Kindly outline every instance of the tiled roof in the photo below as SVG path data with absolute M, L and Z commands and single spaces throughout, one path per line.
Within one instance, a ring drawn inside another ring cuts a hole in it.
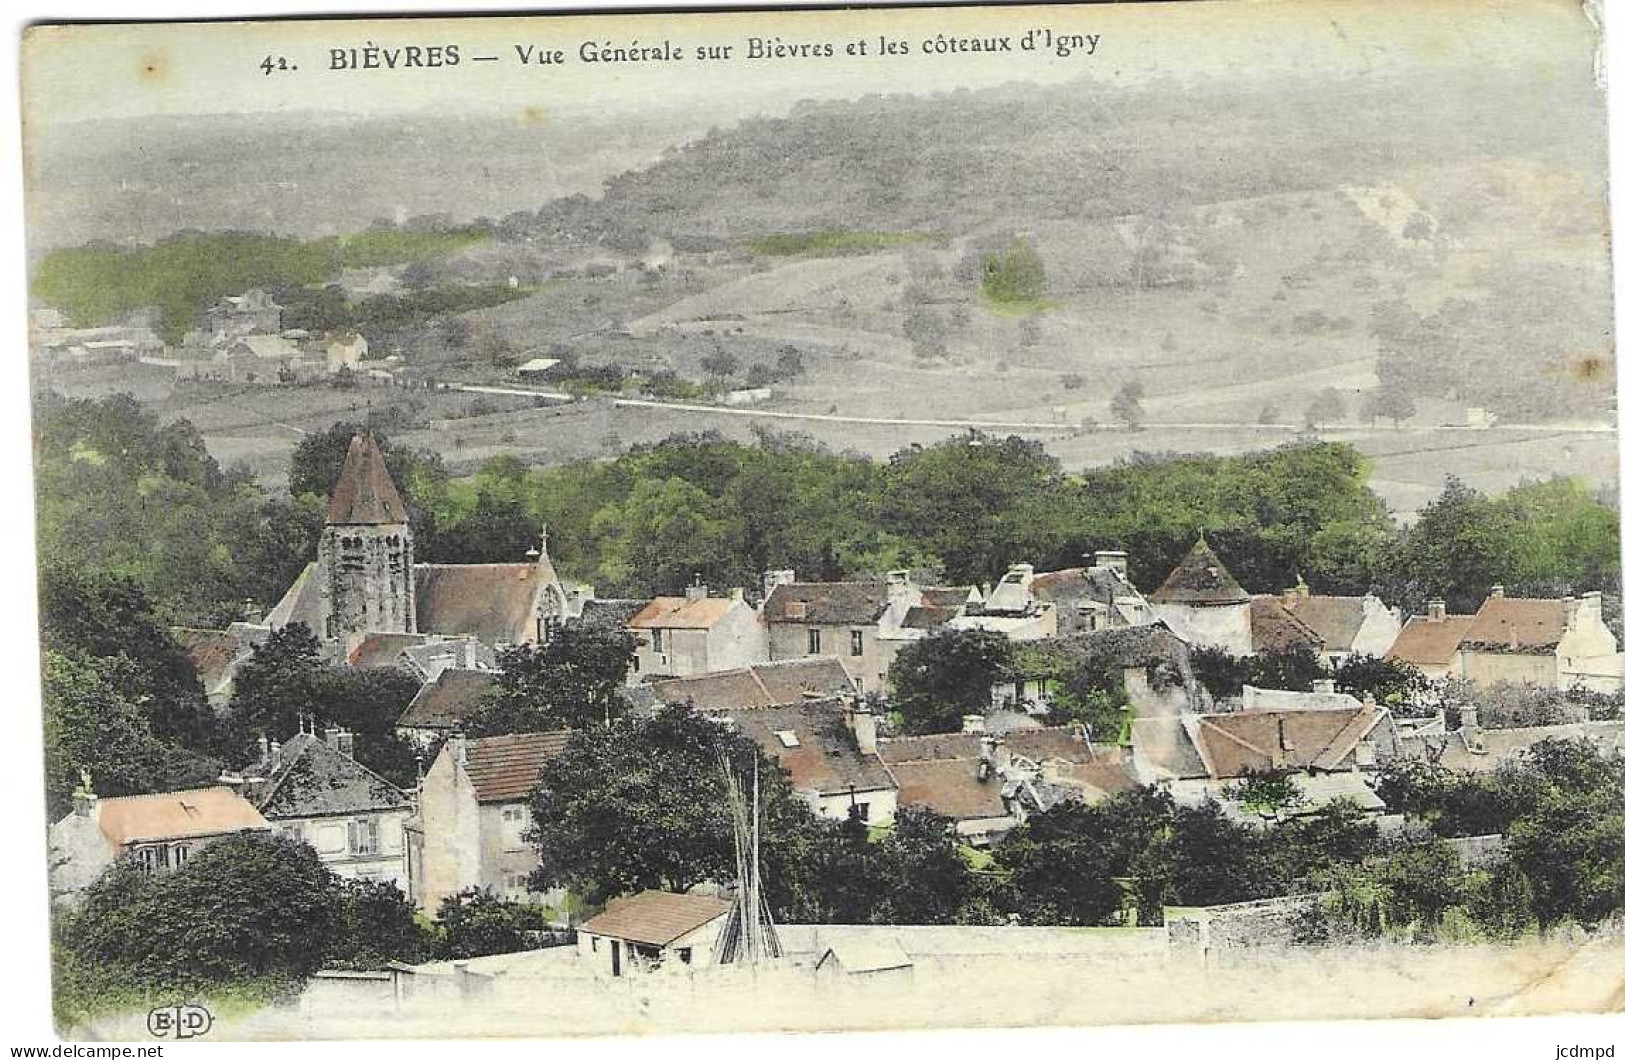
M 97 804 L 97 820 L 102 833 L 115 848 L 131 842 L 210 836 L 242 831 L 268 831 L 269 824 L 255 807 L 229 787 L 217 787 L 162 793 L 103 798 Z
M 839 582 L 811 583 L 797 582 L 777 585 L 764 603 L 763 616 L 766 621 L 796 623 L 839 625 L 868 625 L 876 623 L 889 604 L 888 586 L 882 582 Z
M 1150 624 L 1071 634 L 1051 640 L 1055 648 L 1069 656 L 1105 661 L 1122 668 L 1152 667 L 1164 662 L 1183 667 L 1189 657 L 1189 646 L 1161 621 Z
M 1617 753 L 1625 754 L 1625 720 L 1581 722 L 1563 725 L 1502 729 L 1479 729 L 1479 740 L 1483 753 L 1468 750 L 1459 729 L 1446 734 L 1443 753 L 1439 760 L 1445 767 L 1461 772 L 1481 772 L 1495 769 L 1501 763 L 1525 753 L 1543 740 L 1583 740 L 1591 743 L 1604 754 Z
M 327 521 L 331 524 L 354 525 L 405 524 L 408 520 L 407 511 L 386 467 L 384 457 L 371 433 L 362 432 L 352 438 L 343 468 L 330 497 Z
M 1217 555 L 1203 539 L 1199 539 L 1182 561 L 1168 576 L 1163 583 L 1149 598 L 1152 603 L 1209 605 L 1242 604 L 1250 602 L 1250 595 L 1236 582 Z
M 1361 737 L 1378 722 L 1385 712 L 1382 708 L 1362 706 L 1356 709 L 1324 710 L 1239 711 L 1227 714 L 1203 715 L 1195 718 L 1195 741 L 1211 778 L 1237 777 L 1248 771 L 1264 772 L 1275 768 L 1331 770 L 1341 768 Z
M 922 605 L 908 608 L 901 622 L 902 628 L 932 631 L 939 629 L 945 624 L 960 614 L 961 608 L 957 607 Z
M 214 689 L 232 672 L 237 662 L 250 652 L 231 632 L 177 627 L 169 631 L 191 662 L 206 690 Z
M 729 613 L 739 602 L 727 597 L 709 597 L 693 600 L 683 597 L 656 597 L 628 620 L 628 626 L 635 629 L 709 629 Z
M 400 655 L 404 650 L 424 644 L 428 637 L 424 634 L 388 633 L 368 633 L 348 652 L 347 661 L 351 667 L 366 669 L 398 666 Z
M 582 932 L 654 946 L 664 946 L 728 913 L 731 907 L 729 902 L 713 897 L 652 890 L 647 890 L 638 894 L 611 901 L 605 910 L 580 926 Z
M 982 736 L 975 734 L 944 734 L 880 740 L 879 753 L 899 785 L 899 805 L 922 805 L 959 821 L 1004 817 L 1007 812 L 998 778 L 981 779 L 978 766 L 982 752 Z M 1095 787 L 1090 778 L 1112 790 L 1125 790 L 1134 783 L 1121 766 L 1120 754 L 1093 754 L 1081 738 L 1062 728 L 1011 731 L 1000 738 L 1011 756 L 1023 756 L 1040 763 L 1063 762 L 1062 774 L 1081 769 L 1075 786 Z
M 564 751 L 571 734 L 568 730 L 550 732 L 518 734 L 472 739 L 467 742 L 466 768 L 478 802 L 503 802 L 527 798 L 536 788 L 543 766 Z
M 1207 777 L 1208 772 L 1184 723 L 1185 718 L 1180 716 L 1135 718 L 1131 726 L 1131 741 L 1136 762 L 1141 764 L 1155 779 Z
M 409 807 L 412 801 L 405 793 L 347 755 L 329 746 L 320 738 L 307 734 L 299 734 L 282 746 L 279 767 L 269 775 L 267 789 L 255 800 L 260 811 L 266 818 L 277 819 L 375 812 Z
M 828 699 L 783 707 L 760 708 L 723 712 L 741 734 L 751 738 L 788 773 L 793 790 L 829 796 L 843 793 L 893 789 L 896 785 L 879 756 L 862 754 L 844 722 L 841 703 Z M 789 743 L 780 734 L 792 734 Z
M 534 616 L 538 592 L 558 580 L 549 559 L 544 555 L 535 562 L 437 565 L 421 564 L 414 565 L 418 629 L 424 633 L 473 636 L 489 643 L 519 644 L 535 637 Z
M 1386 655 L 1387 659 L 1405 661 L 1418 666 L 1441 666 L 1449 664 L 1455 655 L 1463 638 L 1475 621 L 1473 616 L 1447 615 L 1435 621 L 1424 615 L 1417 615 L 1408 620 Z
M 840 659 L 832 657 L 818 657 L 759 664 L 746 668 L 650 682 L 650 689 L 661 702 L 670 704 L 692 702 L 698 709 L 708 711 L 749 709 L 798 704 L 809 697 L 826 698 L 856 691 L 854 682 Z
M 584 628 L 599 630 L 624 630 L 633 616 L 651 604 L 649 599 L 612 599 L 608 600 L 588 600 L 583 604 L 582 611 L 574 623 Z
M 441 672 L 435 680 L 424 685 L 409 703 L 396 724 L 403 728 L 440 729 L 456 730 L 483 706 L 486 693 L 495 683 L 497 675 L 488 671 L 449 669 Z
M 1305 626 L 1319 636 L 1324 646 L 1323 650 L 1331 652 L 1347 652 L 1352 650 L 1353 642 L 1366 620 L 1365 599 L 1361 597 L 1303 595 L 1296 593 L 1287 593 L 1278 598 L 1281 605 Z M 1256 611 L 1254 625 L 1256 638 Z
M 1555 648 L 1565 631 L 1565 602 L 1561 599 L 1492 597 L 1486 599 L 1462 639 L 1462 647 L 1489 651 L 1512 652 L 1540 652 Z
M 1326 647 L 1322 636 L 1294 615 L 1281 598 L 1271 595 L 1259 595 L 1252 598 L 1251 609 L 1251 630 L 1254 649 L 1281 652 L 1297 647 L 1306 647 L 1318 653 Z
M 1032 584 L 1033 596 L 1042 601 L 1068 605 L 1083 600 L 1101 604 L 1108 604 L 1125 599 L 1142 599 L 1141 595 L 1135 587 L 1114 570 L 1102 567 L 1078 567 L 1036 574 Z
M 277 630 L 291 624 L 302 623 L 314 634 L 320 637 L 324 633 L 319 627 L 317 615 L 319 608 L 319 580 L 316 574 L 316 563 L 306 565 L 280 601 L 276 604 L 266 617 L 266 624 Z

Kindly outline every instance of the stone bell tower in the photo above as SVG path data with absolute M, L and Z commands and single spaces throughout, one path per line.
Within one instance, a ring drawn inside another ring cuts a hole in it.
M 316 635 L 336 640 L 371 632 L 416 632 L 416 614 L 413 545 L 406 507 L 386 468 L 383 455 L 371 433 L 359 433 L 351 440 L 344 467 L 331 495 L 327 519 L 318 547 L 318 568 L 321 626 Z

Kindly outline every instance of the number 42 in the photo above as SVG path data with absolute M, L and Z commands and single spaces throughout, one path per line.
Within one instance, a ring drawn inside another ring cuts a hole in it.
M 297 70 L 297 66 L 291 64 L 285 56 L 275 56 L 267 55 L 259 65 L 259 67 L 267 77 L 276 72 L 292 72 Z

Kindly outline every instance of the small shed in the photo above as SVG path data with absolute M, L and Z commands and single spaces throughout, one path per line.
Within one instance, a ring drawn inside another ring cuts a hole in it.
M 846 939 L 825 949 L 814 966 L 815 975 L 820 983 L 833 982 L 903 984 L 912 981 L 914 961 L 892 937 L 864 940 Z
M 577 943 L 579 954 L 596 971 L 618 977 L 637 971 L 652 971 L 666 965 L 704 967 L 713 963 L 716 945 L 725 918 L 733 904 L 711 896 L 654 890 L 648 890 L 611 902 L 605 911 L 578 926 Z

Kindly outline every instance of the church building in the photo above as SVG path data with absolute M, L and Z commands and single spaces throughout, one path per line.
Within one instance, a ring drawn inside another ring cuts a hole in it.
M 308 565 L 265 621 L 273 630 L 301 621 L 341 658 L 367 637 L 379 634 L 403 635 L 403 639 L 472 638 L 493 647 L 539 642 L 579 611 L 591 587 L 565 587 L 547 554 L 546 538 L 520 562 L 484 564 L 418 564 L 407 508 L 389 473 L 382 452 L 370 433 L 358 433 L 351 442 L 342 471 L 332 492 L 315 562 Z

